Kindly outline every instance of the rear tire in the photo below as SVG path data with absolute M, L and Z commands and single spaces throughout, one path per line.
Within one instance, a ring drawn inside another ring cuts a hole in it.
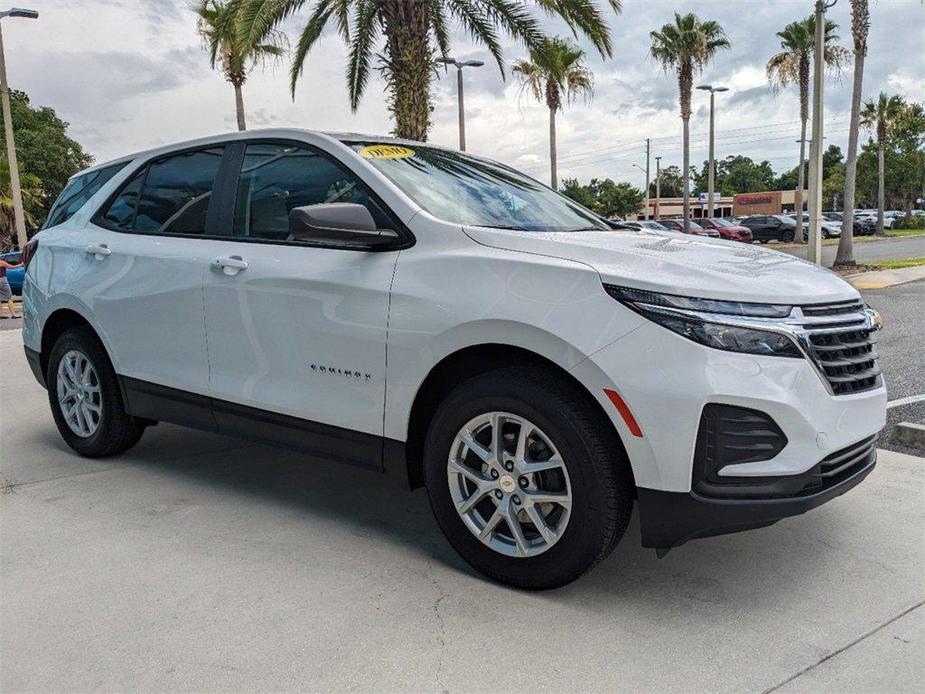
M 495 580 L 520 588 L 536 590 L 559 587 L 575 580 L 610 553 L 625 532 L 632 510 L 634 485 L 631 470 L 614 427 L 576 385 L 548 370 L 530 367 L 503 368 L 473 378 L 456 388 L 438 407 L 427 434 L 424 449 L 424 480 L 433 514 L 448 541 L 473 568 Z M 496 421 L 501 432 L 500 457 L 492 452 Z M 540 498 L 564 500 L 568 494 L 568 509 L 558 501 L 533 503 Z M 471 432 L 472 447 L 459 443 L 466 437 L 463 432 Z M 548 472 L 523 472 L 546 465 Z M 464 511 L 467 500 L 482 499 Z M 465 472 L 460 476 L 458 462 L 465 464 Z M 512 531 L 508 518 L 521 529 Z
M 144 424 L 126 412 L 116 375 L 107 354 L 96 336 L 89 328 L 79 327 L 68 330 L 59 337 L 50 351 L 46 377 L 49 400 L 54 420 L 63 439 L 77 453 L 86 457 L 101 457 L 119 454 L 133 447 L 143 435 Z

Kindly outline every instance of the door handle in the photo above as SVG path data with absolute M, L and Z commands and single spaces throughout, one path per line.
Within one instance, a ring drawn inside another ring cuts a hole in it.
M 240 256 L 234 255 L 232 256 L 223 256 L 215 258 L 212 262 L 212 267 L 221 269 L 227 275 L 234 275 L 248 268 L 248 263 Z
M 105 257 L 109 256 L 112 252 L 106 244 L 101 244 L 97 245 L 89 245 L 85 247 L 85 252 L 90 255 L 93 255 L 97 260 L 101 260 Z

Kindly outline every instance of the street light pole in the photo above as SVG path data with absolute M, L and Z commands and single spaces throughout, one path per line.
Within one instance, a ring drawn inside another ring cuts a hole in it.
M 449 57 L 437 58 L 437 61 L 447 65 L 455 65 L 457 69 L 458 112 L 459 132 L 459 150 L 466 151 L 465 120 L 464 97 L 463 74 L 463 68 L 468 67 L 480 67 L 484 65 L 483 61 L 476 60 L 460 61 L 454 58 Z
M 823 61 L 825 33 L 825 11 L 835 5 L 837 0 L 827 3 L 823 0 L 817 0 L 815 7 L 814 70 L 813 79 L 812 138 L 810 145 L 809 208 L 809 232 L 807 260 L 821 266 L 821 229 L 822 194 L 823 112 Z
M 12 120 L 10 100 L 10 91 L 7 80 L 2 35 L 2 28 L 0 28 L 0 101 L 2 101 L 2 109 L 12 192 L 14 215 L 14 222 L 19 248 L 23 249 L 27 241 L 24 212 Z M 38 11 L 19 8 L 13 8 L 0 13 L 0 20 L 6 17 L 38 18 Z
M 646 166 L 645 173 L 646 177 L 645 188 L 645 212 L 644 219 L 647 220 L 650 218 L 650 199 L 649 195 L 650 173 L 650 139 L 646 138 Z
M 714 218 L 714 189 L 715 169 L 714 146 L 714 115 L 715 93 L 728 91 L 728 87 L 720 86 L 714 87 L 711 85 L 700 85 L 696 89 L 710 92 L 710 114 L 709 137 L 708 189 L 708 218 Z
M 656 221 L 660 219 L 660 164 L 661 156 L 655 156 L 656 164 L 656 195 L 654 215 Z

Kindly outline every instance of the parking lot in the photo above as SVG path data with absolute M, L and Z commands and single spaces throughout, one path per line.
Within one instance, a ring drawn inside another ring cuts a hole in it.
M 635 519 L 618 551 L 591 573 L 563 590 L 532 595 L 493 585 L 470 571 L 442 539 L 421 490 L 409 494 L 371 473 L 304 459 L 292 453 L 159 424 L 137 448 L 115 459 L 90 461 L 71 454 L 54 430 L 45 394 L 28 372 L 18 331 L 0 332 L 0 358 L 5 366 L 2 400 L 0 527 L 2 691 L 241 690 L 495 691 L 525 688 L 553 691 L 919 691 L 925 672 L 925 509 L 923 460 L 887 451 L 866 483 L 818 510 L 754 532 L 691 542 L 660 559 L 640 547 Z

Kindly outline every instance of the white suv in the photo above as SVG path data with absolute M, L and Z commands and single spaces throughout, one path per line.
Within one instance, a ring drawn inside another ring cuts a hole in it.
M 526 588 L 548 588 L 568 583 L 607 555 L 621 538 L 637 500 L 643 545 L 665 551 L 692 538 L 762 526 L 817 506 L 858 484 L 875 466 L 875 436 L 884 424 L 886 395 L 873 345 L 880 322 L 854 289 L 830 272 L 785 255 L 727 242 L 661 232 L 614 230 L 588 210 L 504 165 L 437 146 L 356 135 L 275 130 L 214 137 L 134 155 L 73 178 L 52 212 L 52 223 L 29 244 L 23 339 L 35 376 L 46 385 L 55 422 L 68 445 L 86 457 L 118 454 L 136 444 L 146 426 L 163 421 L 270 442 L 394 475 L 412 487 L 425 486 L 435 517 L 449 541 L 471 565 L 494 579 Z

